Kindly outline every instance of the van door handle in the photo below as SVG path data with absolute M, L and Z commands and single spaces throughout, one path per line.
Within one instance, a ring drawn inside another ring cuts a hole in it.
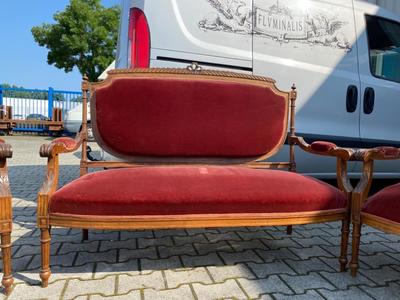
M 363 109 L 365 114 L 370 114 L 373 112 L 374 108 L 375 96 L 375 92 L 373 88 L 369 87 L 365 89 L 364 98 L 364 107 Z
M 347 112 L 351 113 L 355 112 L 357 108 L 358 96 L 358 88 L 354 85 L 350 85 L 347 90 L 346 102 L 346 106 Z

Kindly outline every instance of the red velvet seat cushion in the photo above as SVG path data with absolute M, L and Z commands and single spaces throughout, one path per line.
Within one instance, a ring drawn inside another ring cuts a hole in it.
M 97 172 L 86 175 L 66 185 L 56 192 L 51 199 L 50 206 L 50 213 L 57 213 L 91 215 L 159 215 L 182 214 L 246 213 L 303 212 L 343 208 L 346 204 L 345 194 L 337 189 L 316 179 L 298 174 L 285 171 L 269 170 L 259 170 L 241 167 L 195 167 L 190 166 L 178 167 L 149 167 L 118 169 Z
M 380 191 L 368 199 L 362 210 L 364 212 L 374 215 L 396 222 L 400 223 L 400 183 L 385 188 Z
M 52 141 L 52 144 L 63 144 L 63 145 L 66 149 L 71 150 L 73 149 L 77 146 L 77 142 L 73 139 L 68 137 L 59 137 L 61 138 L 57 138 Z

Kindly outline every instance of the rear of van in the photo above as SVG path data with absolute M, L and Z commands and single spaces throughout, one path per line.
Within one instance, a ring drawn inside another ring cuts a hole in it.
M 178 0 L 155 1 L 143 0 L 123 0 L 119 42 L 116 63 L 116 68 L 147 67 L 185 67 L 194 61 L 207 68 L 222 69 L 228 69 L 233 71 L 252 72 L 252 25 L 251 8 L 252 0 L 236 1 L 242 3 L 234 5 L 233 1 L 202 0 L 198 1 Z M 247 19 L 235 20 L 236 10 L 246 11 Z M 223 33 L 218 29 L 228 27 L 237 34 L 227 32 Z M 233 2 L 226 6 L 221 6 L 220 2 Z
M 116 68 L 155 67 L 186 67 L 195 61 L 203 68 L 220 69 L 270 77 L 276 79 L 278 88 L 288 91 L 294 82 L 298 90 L 296 121 L 296 132 L 308 141 L 325 140 L 347 147 L 372 147 L 367 143 L 370 130 L 364 135 L 363 128 L 374 120 L 382 129 L 388 121 L 383 118 L 373 118 L 379 113 L 384 114 L 387 108 L 377 109 L 368 116 L 368 123 L 362 121 L 365 117 L 365 91 L 369 86 L 362 82 L 373 78 L 372 73 L 361 77 L 360 70 L 367 68 L 369 45 L 365 37 L 367 15 L 389 15 L 379 7 L 355 0 L 167 0 L 160 1 L 140 0 L 122 0 L 122 11 Z M 313 156 L 297 150 L 298 171 L 319 177 L 334 177 L 336 161 L 330 158 Z M 399 83 L 389 83 L 397 86 L 376 95 L 377 102 L 398 91 L 400 87 Z M 284 161 L 288 159 L 287 146 L 274 158 L 278 161 Z M 399 172 L 392 167 L 379 170 L 387 175 L 399 176 Z M 356 164 L 351 163 L 348 170 L 358 172 Z M 382 82 L 381 86 L 388 86 L 389 82 Z M 395 136 L 391 141 L 400 143 Z
M 162 1 L 135 0 L 123 2 L 119 43 L 116 68 L 152 67 L 185 67 L 195 61 L 204 68 L 221 69 L 271 77 L 277 80 L 278 88 L 288 91 L 293 83 L 297 84 L 299 95 L 297 115 L 299 133 L 313 134 L 312 138 L 322 139 L 325 131 L 331 134 L 336 130 L 346 134 L 348 139 L 358 139 L 357 114 L 346 115 L 345 100 L 348 86 L 358 78 L 357 69 L 357 51 L 351 51 L 349 44 L 355 43 L 354 19 L 351 5 L 352 1 L 340 0 L 340 6 L 327 4 L 331 1 L 285 0 L 166 0 Z M 336 160 L 310 156 L 299 151 L 297 160 L 299 171 L 316 175 L 328 172 L 334 175 Z M 329 22 L 343 31 L 343 26 L 347 35 L 339 46 L 323 45 L 322 26 L 323 21 Z M 336 70 L 338 75 L 324 84 L 335 66 L 342 61 L 343 57 L 349 58 L 341 65 L 344 70 Z M 279 161 L 285 161 L 288 157 L 287 150 L 284 149 L 274 158 Z M 313 16 L 309 15 L 309 9 L 299 10 L 300 6 L 314 4 Z M 315 26 L 317 31 L 312 38 L 307 32 L 307 27 Z M 344 19 L 335 20 L 330 11 L 333 10 Z M 342 98 L 344 107 L 338 107 L 337 94 Z M 343 122 L 334 122 L 343 115 Z M 322 62 L 317 58 L 322 53 Z

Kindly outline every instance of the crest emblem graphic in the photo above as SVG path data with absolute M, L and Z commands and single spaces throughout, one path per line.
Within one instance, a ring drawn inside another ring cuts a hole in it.
M 206 0 L 215 11 L 201 19 L 198 24 L 199 28 L 205 31 L 220 31 L 238 34 L 254 34 L 283 43 L 297 42 L 334 48 L 343 49 L 350 51 L 351 45 L 347 38 L 344 28 L 348 22 L 339 19 L 337 15 L 326 11 L 318 10 L 303 12 L 296 11 L 283 4 L 278 0 L 269 7 L 251 7 L 251 2 L 243 0 Z

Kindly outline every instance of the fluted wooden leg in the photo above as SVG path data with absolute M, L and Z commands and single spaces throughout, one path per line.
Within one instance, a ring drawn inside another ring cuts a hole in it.
M 293 230 L 293 226 L 292 225 L 288 225 L 286 229 L 287 234 L 290 235 L 291 235 Z
M 3 273 L 2 284 L 5 290 L 5 294 L 8 295 L 10 294 L 12 286 L 14 280 L 13 279 L 11 268 L 11 234 L 9 233 L 2 233 L 1 236 L 2 260 L 3 258 Z
M 50 233 L 49 229 L 43 228 L 41 230 L 41 261 L 42 265 L 40 273 L 40 277 L 42 281 L 42 287 L 47 287 L 48 285 L 49 278 L 51 274 L 50 267 L 50 242 L 51 240 Z
M 353 223 L 353 227 L 352 246 L 352 256 L 350 266 L 351 272 L 351 274 L 354 278 L 357 274 L 357 271 L 359 266 L 358 263 L 359 250 L 361 231 L 361 223 Z
M 86 241 L 89 240 L 89 230 L 87 229 L 82 229 L 82 241 Z
M 349 228 L 350 224 L 349 219 L 347 219 L 342 221 L 342 228 L 341 247 L 341 251 L 339 260 L 340 264 L 340 272 L 344 272 L 346 269 L 346 268 L 348 261 L 347 256 L 348 246 L 349 232 Z

